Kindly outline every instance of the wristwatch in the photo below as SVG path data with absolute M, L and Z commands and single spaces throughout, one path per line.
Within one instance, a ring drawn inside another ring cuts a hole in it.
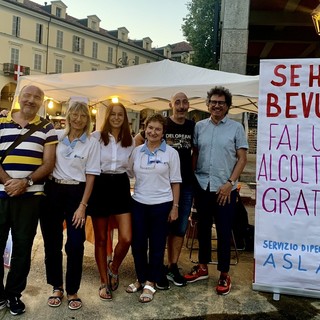
M 233 181 L 230 179 L 226 180 L 233 186 L 235 185 L 235 181 Z
M 27 184 L 29 187 L 33 185 L 34 183 L 31 177 L 29 176 L 28 175 L 25 179 L 27 180 Z

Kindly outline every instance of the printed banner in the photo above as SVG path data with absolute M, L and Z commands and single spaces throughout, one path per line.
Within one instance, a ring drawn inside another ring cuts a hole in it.
M 291 59 L 289 60 L 262 60 L 260 66 L 260 81 L 258 125 L 258 141 L 256 174 L 257 186 L 255 220 L 255 267 L 254 290 L 257 284 L 270 289 L 269 291 L 279 293 L 284 292 L 280 288 L 294 288 L 293 293 L 302 290 L 310 290 L 320 292 L 320 144 L 320 59 Z

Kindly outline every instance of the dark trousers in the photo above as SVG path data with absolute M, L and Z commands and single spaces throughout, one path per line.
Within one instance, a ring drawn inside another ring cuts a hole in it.
M 222 206 L 217 203 L 217 197 L 216 192 L 211 192 L 208 190 L 204 190 L 198 185 L 196 189 L 195 200 L 198 216 L 198 229 L 199 251 L 199 263 L 206 264 L 211 261 L 211 234 L 212 224 L 215 223 L 216 227 L 218 243 L 217 244 L 217 250 L 218 264 L 217 269 L 221 272 L 228 272 L 230 267 L 231 242 L 231 238 L 234 215 L 235 215 L 236 190 L 231 192 L 231 201 Z
M 168 218 L 172 205 L 172 201 L 154 205 L 145 205 L 134 200 L 132 214 L 132 228 L 133 232 L 132 245 L 132 249 L 137 277 L 140 283 L 143 283 L 147 281 L 154 282 L 160 282 L 163 272 L 163 268 L 164 256 L 168 226 Z
M 28 197 L 15 197 L 3 199 L 0 199 L 0 255 L 2 259 L 0 261 L 0 299 L 14 297 L 21 297 L 22 291 L 26 288 L 27 278 L 30 270 L 31 260 L 31 254 L 33 242 L 36 233 L 41 205 L 41 201 L 43 200 L 43 196 L 32 196 Z M 4 274 L 3 255 L 9 231 L 11 227 L 12 239 L 12 249 L 11 266 L 6 280 L 6 284 L 4 288 Z
M 84 249 L 85 233 L 84 227 L 76 229 L 72 224 L 72 220 L 74 213 L 78 207 L 84 191 L 85 183 L 77 185 L 67 185 L 59 184 L 49 181 L 44 188 L 47 195 L 46 207 L 42 212 L 40 218 L 41 228 L 44 240 L 45 254 L 45 260 L 47 283 L 55 287 L 63 286 L 63 257 L 62 253 L 63 239 L 63 221 L 66 220 L 67 230 L 67 238 L 65 246 L 65 251 L 67 256 L 66 279 L 66 292 L 71 295 L 77 293 L 79 289 L 82 275 L 82 269 Z

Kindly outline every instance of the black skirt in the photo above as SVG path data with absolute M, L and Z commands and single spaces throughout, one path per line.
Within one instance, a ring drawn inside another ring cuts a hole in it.
M 111 215 L 120 214 L 131 212 L 132 200 L 130 190 L 130 183 L 127 173 L 121 174 L 101 174 L 100 176 L 96 176 L 93 190 L 88 203 L 87 214 L 93 217 L 106 217 Z

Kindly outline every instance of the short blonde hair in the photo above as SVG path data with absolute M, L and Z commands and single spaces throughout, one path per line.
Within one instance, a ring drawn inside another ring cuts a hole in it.
M 71 129 L 70 124 L 70 117 L 71 113 L 78 113 L 80 112 L 86 115 L 87 117 L 87 121 L 84 131 L 88 137 L 92 130 L 90 113 L 88 105 L 84 102 L 78 101 L 74 101 L 68 109 L 66 113 L 66 125 L 65 134 L 67 135 L 69 134 Z

